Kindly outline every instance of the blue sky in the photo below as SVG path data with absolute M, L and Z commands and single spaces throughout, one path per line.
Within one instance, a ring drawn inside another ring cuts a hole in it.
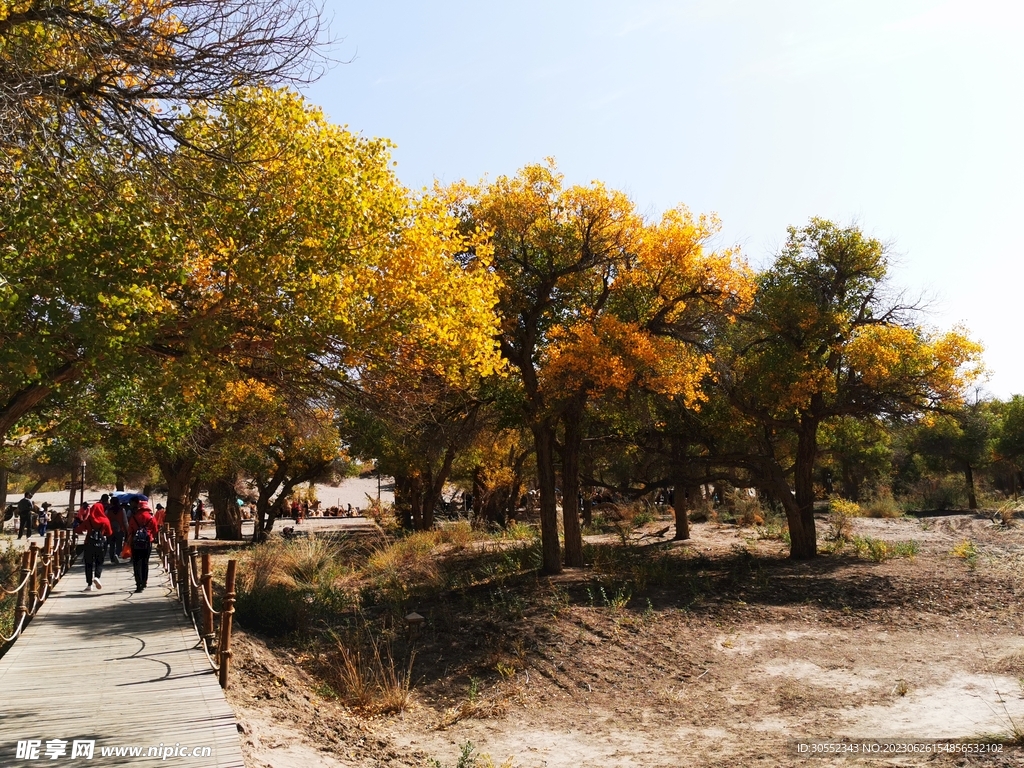
M 1024 393 L 1024 365 L 1018 341 L 1024 302 L 1018 301 L 1024 279 L 1024 3 L 975 0 L 968 2 L 792 0 L 581 2 L 570 0 L 503 2 L 354 2 L 327 0 L 337 64 L 305 93 L 335 121 L 363 134 L 393 139 L 398 176 L 411 187 L 513 173 L 522 165 L 552 156 L 572 184 L 598 179 L 626 191 L 651 216 L 682 202 L 696 212 L 716 212 L 723 220 L 722 245 L 738 244 L 752 264 L 764 265 L 784 240 L 787 228 L 816 215 L 858 224 L 893 247 L 895 284 L 927 298 L 930 308 L 924 322 L 940 329 L 963 323 L 985 346 L 991 394 Z

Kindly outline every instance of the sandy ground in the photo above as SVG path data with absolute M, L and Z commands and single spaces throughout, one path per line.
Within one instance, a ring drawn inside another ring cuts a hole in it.
M 486 591 L 460 602 L 416 605 L 431 621 L 417 652 L 412 706 L 400 716 L 365 718 L 322 696 L 310 652 L 244 635 L 237 653 L 241 675 L 229 695 L 243 725 L 248 766 L 264 768 L 311 766 L 399 766 L 456 765 L 461 745 L 469 741 L 498 764 L 507 759 L 520 768 L 556 767 L 866 765 L 1024 765 L 1024 751 L 994 741 L 1018 738 L 1024 730 L 1024 627 L 1018 606 L 1023 593 L 1024 525 L 1006 529 L 974 514 L 921 519 L 856 520 L 854 533 L 892 541 L 916 540 L 921 550 L 915 558 L 873 562 L 846 551 L 807 563 L 789 562 L 779 541 L 760 540 L 750 530 L 712 523 L 696 524 L 692 541 L 652 546 L 685 549 L 700 565 L 684 581 L 635 593 L 625 604 L 611 599 L 612 585 L 595 600 L 593 573 L 583 570 L 522 585 L 523 612 L 509 621 L 495 621 L 479 606 L 496 604 Z M 804 757 L 795 741 L 887 741 L 986 740 L 995 754 Z M 973 563 L 950 553 L 961 542 L 973 541 L 979 554 Z

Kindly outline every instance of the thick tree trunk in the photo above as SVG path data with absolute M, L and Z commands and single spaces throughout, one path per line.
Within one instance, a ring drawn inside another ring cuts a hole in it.
M 964 472 L 965 478 L 965 483 L 967 488 L 969 507 L 970 510 L 977 510 L 978 508 L 974 478 L 973 469 L 970 464 L 965 464 Z
M 785 503 L 791 541 L 791 558 L 796 559 L 809 559 L 817 556 L 815 523 L 813 515 L 814 507 L 813 472 L 817 449 L 817 422 L 806 418 L 802 423 L 798 435 L 797 452 L 794 469 L 795 504 Z
M 220 478 L 211 483 L 209 490 L 210 500 L 213 507 L 216 530 L 217 540 L 242 541 L 242 527 L 241 512 L 237 502 L 237 495 L 233 478 Z
M 412 515 L 411 492 L 409 476 L 395 472 L 394 479 L 394 504 L 395 512 L 402 527 L 407 530 L 415 530 L 414 520 Z
M 565 565 L 569 567 L 580 567 L 584 566 L 582 535 L 579 516 L 579 494 L 580 490 L 579 471 L 579 461 L 582 442 L 582 402 L 568 409 L 563 417 L 564 437 L 562 452 L 562 500 L 564 543 L 565 547 L 564 558 Z
M 168 461 L 158 460 L 158 464 L 168 489 L 165 522 L 170 529 L 176 531 L 181 537 L 187 537 L 190 520 L 189 514 L 192 502 L 191 493 L 193 482 L 194 461 L 185 460 L 176 460 Z
M 546 574 L 556 574 L 562 572 L 561 549 L 559 542 L 556 501 L 556 476 L 554 464 L 555 428 L 546 418 L 530 427 L 534 437 L 537 464 L 542 550 L 542 572 Z

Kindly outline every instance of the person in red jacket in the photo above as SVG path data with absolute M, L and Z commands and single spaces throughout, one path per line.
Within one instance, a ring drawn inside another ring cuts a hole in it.
M 85 591 L 101 590 L 102 584 L 100 579 L 105 556 L 108 537 L 112 536 L 112 528 L 102 503 L 98 502 L 91 506 L 76 527 L 77 533 L 85 538 L 84 559 L 87 584 Z
M 131 544 L 134 575 L 136 583 L 136 592 L 141 592 L 146 588 L 148 580 L 148 563 L 152 549 L 152 545 L 158 534 L 158 528 L 154 517 L 150 510 L 149 502 L 145 500 L 139 500 L 128 522 L 128 540 Z

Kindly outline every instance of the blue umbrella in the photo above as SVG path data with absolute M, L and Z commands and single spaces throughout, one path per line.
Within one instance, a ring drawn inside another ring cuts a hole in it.
M 124 492 L 116 492 L 112 495 L 119 500 L 123 504 L 127 504 L 133 501 L 141 501 L 139 500 L 149 501 L 149 496 L 140 493 Z

